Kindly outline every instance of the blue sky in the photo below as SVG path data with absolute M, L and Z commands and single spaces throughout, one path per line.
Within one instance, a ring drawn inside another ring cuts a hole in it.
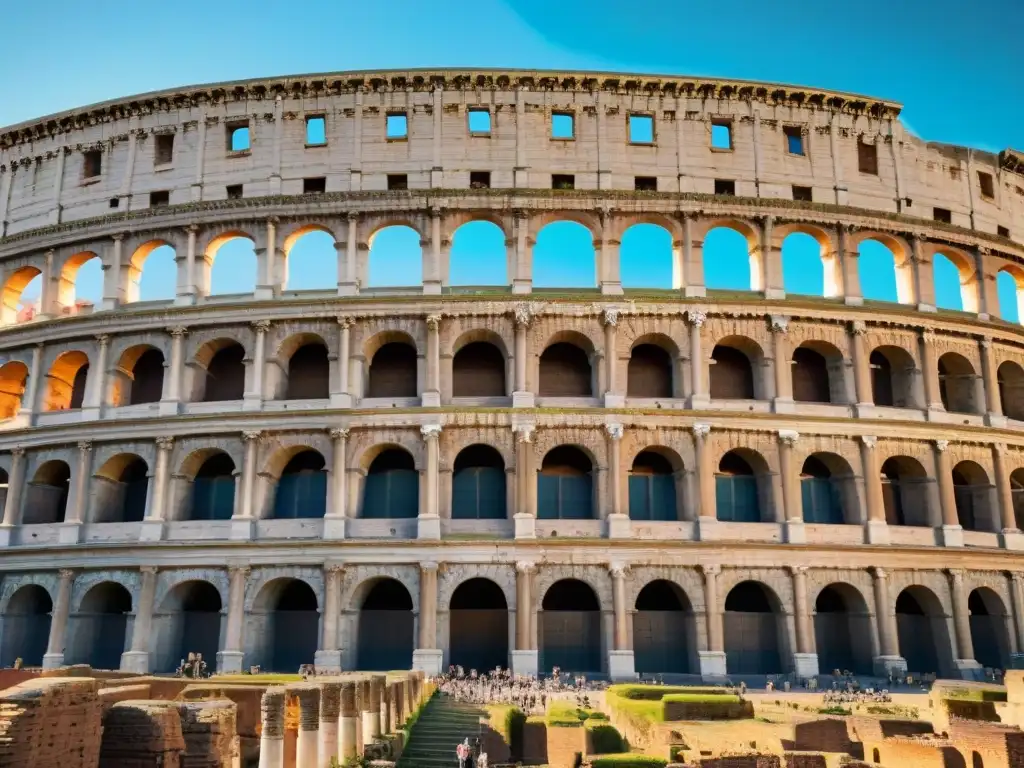
M 461 66 L 616 70 L 729 77 L 793 83 L 867 94 L 903 102 L 905 123 L 922 138 L 997 151 L 1010 145 L 1024 148 L 1024 99 L 1020 99 L 1024 54 L 1018 33 L 1024 24 L 1022 0 L 865 0 L 855 5 L 794 0 L 735 0 L 727 6 L 708 0 L 633 0 L 627 5 L 609 0 L 436 0 L 391 0 L 387 3 L 317 0 L 296 3 L 180 0 L 127 6 L 110 0 L 54 0 L 46 4 L 14 3 L 4 9 L 5 28 L 11 31 L 0 50 L 0 80 L 8 97 L 0 101 L 0 124 L 7 124 L 102 100 L 179 85 L 271 75 L 354 69 Z M 579 284 L 594 270 L 578 257 L 586 236 L 562 225 L 539 246 L 537 270 L 543 280 Z M 504 279 L 504 257 L 484 226 L 457 236 L 455 277 L 466 283 Z M 623 283 L 659 287 L 668 280 L 665 234 L 651 230 L 630 235 L 623 267 Z M 310 235 L 295 246 L 293 265 L 294 287 L 316 287 L 328 272 L 321 265 L 334 254 L 320 235 Z M 820 293 L 820 272 L 811 249 L 788 241 L 784 261 L 788 291 Z M 227 245 L 214 268 L 214 291 L 231 292 L 245 288 L 251 257 L 242 241 Z M 714 233 L 706 244 L 708 284 L 726 287 L 742 273 L 729 256 L 729 233 Z M 406 275 L 418 272 L 408 233 L 386 232 L 376 240 L 391 272 Z M 171 282 L 157 253 L 143 279 L 143 298 L 158 298 Z M 866 294 L 886 299 L 891 287 L 874 279 L 876 253 L 863 255 Z M 78 282 L 80 295 L 98 298 L 98 270 L 87 264 Z M 956 288 L 940 280 L 940 304 L 956 308 Z

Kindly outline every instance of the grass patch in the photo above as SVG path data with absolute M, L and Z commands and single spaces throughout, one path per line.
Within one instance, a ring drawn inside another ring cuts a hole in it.
M 972 688 L 948 688 L 944 689 L 942 698 L 949 700 L 959 701 L 980 702 L 1007 702 L 1007 692 L 1004 690 L 970 687 Z
M 846 709 L 840 706 L 829 706 L 831 707 L 819 708 L 816 710 L 818 714 L 829 715 L 852 715 L 852 710 Z
M 585 721 L 594 718 L 600 719 L 604 714 L 592 710 L 579 708 L 564 700 L 553 700 L 548 705 L 546 716 L 546 724 L 550 727 L 582 727 Z
M 632 727 L 646 733 L 653 725 L 671 720 L 729 719 L 753 716 L 752 708 L 741 697 L 722 688 L 702 687 L 638 685 L 612 685 L 606 691 L 606 701 L 610 709 L 618 716 L 626 718 Z
M 682 693 L 673 693 L 663 697 L 662 701 L 668 702 L 685 703 L 731 704 L 738 704 L 741 700 L 737 694 L 721 693 L 698 694 Z
M 487 705 L 485 709 L 487 713 L 491 728 L 501 735 L 505 742 L 509 747 L 512 759 L 521 759 L 523 739 L 523 728 L 527 720 L 526 715 L 519 708 L 512 705 Z
M 628 753 L 621 753 L 596 756 L 591 761 L 592 768 L 664 768 L 667 763 L 665 759 L 642 754 Z
M 215 675 L 209 678 L 195 681 L 200 682 L 219 684 L 248 684 L 259 685 L 266 684 L 302 682 L 302 676 L 297 674 L 241 674 Z

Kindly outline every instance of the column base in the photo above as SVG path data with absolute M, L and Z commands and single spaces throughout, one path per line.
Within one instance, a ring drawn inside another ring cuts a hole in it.
M 516 676 L 527 677 L 537 677 L 539 669 L 539 652 L 535 650 L 513 650 L 511 653 L 511 666 L 512 674 Z
M 358 287 L 356 283 L 352 282 L 342 282 L 337 284 L 337 294 L 340 296 L 354 296 L 358 294 Z
M 191 306 L 196 304 L 196 296 L 193 291 L 175 295 L 174 304 L 176 306 Z
M 512 285 L 512 293 L 516 295 L 527 294 L 532 293 L 532 280 L 526 280 L 514 279 Z
M 256 285 L 254 291 L 253 298 L 256 300 L 270 300 L 274 298 L 274 290 L 273 286 L 265 285 Z
M 844 297 L 844 303 L 849 306 L 863 306 L 864 301 L 863 297 L 857 296 L 848 295 Z
M 889 527 L 887 522 L 879 520 L 868 520 L 865 524 L 865 543 L 872 545 L 888 545 L 890 541 Z
M 330 407 L 337 409 L 350 409 L 352 406 L 352 398 L 350 393 L 332 393 L 330 396 Z
M 608 652 L 608 668 L 609 676 L 612 681 L 633 681 L 639 678 L 635 670 L 634 653 L 632 650 L 619 651 L 613 650 Z
M 341 540 L 346 538 L 346 522 L 347 518 L 338 516 L 330 516 L 324 518 L 323 538 L 333 540 Z
M 1018 529 L 1004 529 L 1000 534 L 1000 542 L 1002 547 L 1011 551 L 1019 551 L 1024 550 L 1024 534 Z
M 980 663 L 973 659 L 954 659 L 954 665 L 959 679 L 974 681 L 984 681 L 984 670 Z
M 440 280 L 423 281 L 423 295 L 441 295 L 442 291 L 442 286 Z
M 12 534 L 15 526 L 0 524 L 0 547 L 6 547 L 11 545 Z
M 159 402 L 159 416 L 174 416 L 179 414 L 180 408 L 180 402 L 176 400 L 168 400 Z
M 77 544 L 81 542 L 82 530 L 82 524 L 79 522 L 62 523 L 58 531 L 58 542 L 61 544 Z
M 438 649 L 414 649 L 413 656 L 412 668 L 423 672 L 428 676 L 435 676 L 441 674 L 443 656 L 443 652 Z
M 535 406 L 534 392 L 524 391 L 516 391 L 512 393 L 512 404 L 513 408 L 534 408 Z
M 230 524 L 230 539 L 237 541 L 249 541 L 255 539 L 255 519 L 251 517 L 232 517 Z
M 696 540 L 701 541 L 712 541 L 717 540 L 719 532 L 719 523 L 716 518 L 700 516 L 696 521 L 695 532 Z
M 950 547 L 964 547 L 963 532 L 963 528 L 959 525 L 943 525 L 941 528 L 942 534 L 943 546 Z
M 424 391 L 421 396 L 421 407 L 428 408 L 436 408 L 440 407 L 441 403 L 440 393 L 437 391 Z
M 532 515 L 524 513 L 518 513 L 514 515 L 514 537 L 517 539 L 536 539 L 536 518 Z
M 705 651 L 698 651 L 700 674 L 703 682 L 708 683 L 724 682 L 727 676 L 726 655 L 724 652 Z
M 784 522 L 784 539 L 787 544 L 806 544 L 806 534 L 804 521 L 800 519 L 791 519 Z
M 794 671 L 797 677 L 803 679 L 815 677 L 819 674 L 818 654 L 814 653 L 793 653 Z
M 314 664 L 317 674 L 337 674 L 341 672 L 341 650 L 317 650 L 314 655 Z
M 247 393 L 243 395 L 243 412 L 262 411 L 262 398 L 258 395 Z
M 688 402 L 688 408 L 691 410 L 706 410 L 710 408 L 710 396 L 702 394 L 700 395 L 691 395 Z
M 990 412 L 986 414 L 985 421 L 987 426 L 995 428 L 1006 428 L 1008 425 L 1008 420 L 1006 416 Z
M 905 676 L 907 672 L 907 663 L 904 657 L 897 656 L 878 656 L 873 658 L 873 671 L 875 676 L 880 677 L 887 677 L 891 673 L 897 676 Z
M 684 287 L 683 295 L 687 298 L 706 298 L 706 287 L 701 285 L 688 285 Z
M 159 541 L 163 539 L 164 527 L 164 520 L 143 520 L 141 526 L 139 540 L 143 542 L 154 541 Z
M 420 515 L 417 520 L 417 539 L 440 540 L 441 534 L 440 517 L 437 515 Z
M 621 408 L 625 407 L 625 397 L 622 395 L 613 394 L 609 392 L 606 392 L 603 399 L 604 407 L 609 408 Z
M 600 291 L 602 295 L 623 295 L 624 291 L 620 281 L 605 281 L 600 283 Z
M 609 514 L 607 518 L 608 527 L 607 532 L 608 539 L 632 539 L 631 521 L 628 515 L 624 514 Z
M 946 411 L 941 406 L 937 406 L 933 404 L 928 407 L 926 411 L 926 420 L 930 422 L 942 421 Z
M 82 421 L 91 421 L 101 419 L 101 408 L 97 406 L 93 407 L 83 407 L 80 412 L 80 416 Z
M 216 653 L 217 672 L 220 674 L 226 674 L 241 673 L 243 670 L 244 653 L 240 651 L 220 651 Z
M 143 651 L 126 651 L 121 654 L 120 670 L 140 674 L 147 674 L 149 671 L 149 652 Z
M 783 300 L 786 298 L 786 294 L 785 290 L 776 288 L 765 288 L 764 292 L 764 298 L 768 300 Z
M 773 400 L 773 404 L 772 409 L 774 413 L 781 414 L 790 414 L 795 413 L 795 404 L 792 398 L 785 398 L 775 397 Z
M 917 304 L 917 310 L 921 312 L 935 312 L 937 311 L 935 306 L 930 304 L 922 303 Z
M 57 669 L 64 666 L 64 656 L 63 652 L 58 653 L 45 653 L 42 660 L 42 669 Z

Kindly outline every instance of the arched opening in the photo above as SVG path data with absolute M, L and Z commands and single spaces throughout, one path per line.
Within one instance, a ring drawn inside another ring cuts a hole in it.
M 983 759 L 981 755 L 978 751 L 972 751 L 971 755 L 972 763 L 972 768 L 984 768 L 984 763 Z
M 53 604 L 49 594 L 44 588 L 38 585 L 25 585 L 16 590 L 8 601 L 6 609 L 2 616 L 2 643 L 0 643 L 0 668 L 12 667 L 19 657 L 24 667 L 34 667 L 41 666 L 48 642 Z
M 42 274 L 40 270 L 34 267 L 26 266 L 17 270 L 9 277 L 2 290 L 2 306 L 0 310 L 3 325 L 9 325 L 16 322 L 29 320 L 40 311 L 42 280 Z
M 593 288 L 597 286 L 596 257 L 591 231 L 583 225 L 572 221 L 556 221 L 546 225 L 538 232 L 533 250 L 533 288 Z
M 915 394 L 915 386 L 916 366 L 914 360 L 906 350 L 895 346 L 881 346 L 870 352 L 869 365 L 871 370 L 873 403 L 877 406 L 904 408 L 918 407 L 918 399 Z
M 15 418 L 22 406 L 22 399 L 24 394 L 29 373 L 27 366 L 20 361 L 11 361 L 0 366 L 0 420 Z
M 330 232 L 312 226 L 302 228 L 291 235 L 284 242 L 284 250 L 286 274 L 285 286 L 287 290 L 291 291 L 336 289 L 338 281 L 338 254 L 335 240 Z
M 162 396 L 164 373 L 164 356 L 160 350 L 153 348 L 148 348 L 140 354 L 129 369 L 130 373 L 130 391 L 128 398 L 128 405 L 136 405 L 159 402 Z
M 784 291 L 788 294 L 827 296 L 835 295 L 835 292 L 826 292 L 826 282 L 835 283 L 834 275 L 830 275 L 831 281 L 826 280 L 825 260 L 826 248 L 812 235 L 802 232 L 793 232 L 785 237 L 782 243 L 781 252 Z
M 813 454 L 805 460 L 801 469 L 801 487 L 803 518 L 806 523 L 837 524 L 848 522 L 845 510 L 856 508 L 856 491 L 854 474 L 846 461 L 835 454 Z
M 752 360 L 749 353 L 753 351 L 752 342 L 734 337 L 729 337 L 718 342 L 712 350 L 710 366 L 710 398 L 715 399 L 730 399 L 751 400 L 757 398 Z
M 357 654 L 357 668 L 362 671 L 382 671 L 411 669 L 414 646 L 414 619 L 412 598 L 404 585 L 395 579 L 381 578 L 372 583 L 360 608 L 358 623 Z
M 284 467 L 278 480 L 274 498 L 273 519 L 322 519 L 326 512 L 327 486 L 327 474 L 324 457 L 317 450 L 307 449 L 294 454 Z
M 410 227 L 403 225 L 391 225 L 378 230 L 369 239 L 368 268 L 367 288 L 388 287 L 404 287 L 421 286 L 423 282 L 423 260 L 420 233 Z
M 895 603 L 895 609 L 900 655 L 906 660 L 908 671 L 916 677 L 930 673 L 942 676 L 950 673 L 952 666 L 952 652 L 946 624 L 947 618 L 939 600 L 931 590 L 921 586 L 911 586 L 900 592 Z
M 896 240 L 884 237 L 880 239 L 868 239 L 861 241 L 858 247 L 858 269 L 863 299 L 910 304 L 914 302 L 912 267 L 901 244 Z
M 453 234 L 449 268 L 449 284 L 453 286 L 506 286 L 510 284 L 507 265 L 506 238 L 501 228 L 492 222 L 479 220 L 468 222 L 458 227 Z
M 592 588 L 584 582 L 576 579 L 563 579 L 551 585 L 543 596 L 542 607 L 538 617 L 540 642 L 540 669 L 547 674 L 555 667 L 566 673 L 598 673 L 602 671 L 602 655 L 601 614 L 598 598 Z
M 1010 476 L 1011 495 L 1014 511 L 1014 515 L 1016 527 L 1020 528 L 1024 528 L 1024 468 L 1013 469 Z
M 509 662 L 509 624 L 507 602 L 501 588 L 491 580 L 484 578 L 473 578 L 461 583 L 451 597 L 449 617 L 450 650 L 449 663 L 462 666 L 467 672 L 474 669 L 483 674 L 498 666 L 507 667 Z
M 362 517 L 372 519 L 410 519 L 418 516 L 419 500 L 419 474 L 415 468 L 413 456 L 405 450 L 400 448 L 389 448 L 380 452 L 372 461 L 367 471 L 362 510 Z
M 140 522 L 145 518 L 149 480 L 149 472 L 147 462 L 133 454 L 120 454 L 108 460 L 92 479 L 93 512 L 92 521 L 99 523 L 129 523 Z
M 933 260 L 933 270 L 936 305 L 938 308 L 970 312 L 978 312 L 978 298 L 974 267 L 964 255 L 951 250 L 947 253 L 935 253 Z
M 791 370 L 793 398 L 796 402 L 823 403 L 843 402 L 844 398 L 842 389 L 843 361 L 840 352 L 829 345 L 823 344 L 806 343 L 793 350 Z
M 223 452 L 216 452 L 206 458 L 199 467 L 192 481 L 190 504 L 186 519 L 195 521 L 208 520 L 230 520 L 233 514 L 236 488 L 236 467 L 229 455 Z
M 641 343 L 632 348 L 627 369 L 627 395 L 631 397 L 664 399 L 673 397 L 673 362 L 668 352 L 660 346 L 650 343 Z
M 997 368 L 997 375 L 1000 397 L 1003 413 L 1007 418 L 1017 420 L 1024 420 L 1024 370 L 1016 362 L 1005 361 Z
M 764 518 L 761 510 L 767 506 L 762 504 L 759 477 L 766 469 L 763 459 L 752 452 L 744 449 L 727 452 L 720 461 L 716 476 L 716 514 L 718 520 L 730 522 L 761 522 Z
M 288 359 L 286 399 L 292 400 L 303 399 L 329 399 L 330 365 L 327 346 L 322 343 L 313 342 L 302 345 Z
M 815 602 L 814 629 L 820 670 L 825 674 L 835 670 L 867 675 L 872 674 L 871 636 L 872 631 L 871 620 L 865 601 L 858 591 L 848 584 L 834 583 L 827 586 L 819 592 Z
M 476 444 L 464 448 L 455 458 L 452 485 L 452 519 L 505 519 L 507 515 L 506 474 L 504 462 L 500 453 L 491 446 Z
M 65 655 L 65 664 L 87 664 L 97 670 L 115 670 L 119 668 L 121 656 L 125 649 L 128 614 L 132 611 L 132 599 L 128 590 L 120 584 L 113 582 L 103 582 L 92 587 L 83 597 L 78 612 L 69 618 L 68 649 Z
M 130 260 L 126 302 L 142 301 L 174 300 L 177 283 L 177 266 L 175 249 L 165 241 L 156 240 L 144 244 L 137 249 Z
M 784 671 L 782 660 L 785 644 L 782 639 L 785 631 L 784 620 L 778 599 L 769 589 L 759 582 L 745 581 L 735 586 L 726 597 L 724 612 L 724 633 L 727 672 L 732 675 L 758 675 L 777 674 Z
M 68 464 L 60 460 L 49 460 L 40 466 L 29 484 L 24 502 L 22 523 L 27 524 L 51 524 L 64 522 L 68 498 L 71 473 Z
M 52 411 L 81 408 L 85 397 L 88 374 L 90 367 L 88 357 L 78 350 L 59 354 L 47 375 L 47 386 L 43 411 Z
M 593 465 L 589 457 L 576 446 L 558 446 L 545 455 L 538 478 L 537 519 L 589 520 L 594 518 Z
M 629 512 L 630 519 L 644 521 L 674 521 L 679 519 L 677 502 L 678 496 L 678 478 L 682 470 L 681 462 L 673 455 L 671 459 L 659 449 L 650 449 L 639 452 L 633 462 L 628 478 Z M 676 460 L 677 466 L 673 466 L 672 458 Z
M 95 304 L 99 303 L 103 293 L 103 264 L 98 255 L 90 251 L 83 251 L 70 256 L 62 266 L 57 287 L 57 302 L 62 314 L 75 314 L 92 311 Z
M 1001 528 L 993 501 L 994 486 L 990 482 L 987 474 L 981 466 L 972 461 L 961 461 L 952 470 L 952 478 L 954 489 L 954 497 L 959 523 L 965 530 L 997 532 Z
M 980 413 L 979 400 L 977 396 L 977 376 L 971 363 L 960 354 L 949 352 L 942 355 L 938 361 L 939 390 L 942 403 L 946 411 L 960 413 Z
M 589 354 L 582 348 L 572 343 L 563 341 L 554 343 L 547 347 L 541 355 L 539 363 L 539 395 L 543 397 L 594 397 L 592 369 Z
M 968 606 L 971 637 L 976 661 L 984 667 L 994 669 L 1006 669 L 1011 667 L 1007 624 L 1009 616 L 1001 598 L 991 588 L 981 587 L 973 590 L 968 597 Z
M 1013 323 L 1021 323 L 1024 317 L 1024 272 L 1015 267 L 1008 267 L 1000 270 L 997 275 L 997 292 L 999 308 L 999 316 L 1005 321 Z
M 245 351 L 241 344 L 227 340 L 218 340 L 207 347 L 197 359 L 201 367 L 205 362 L 205 372 L 200 400 L 204 402 L 237 401 L 243 399 L 245 387 Z
M 878 748 L 872 748 L 872 762 L 876 763 L 880 763 L 880 753 Z
M 261 671 L 297 673 L 301 665 L 313 663 L 319 640 L 319 615 L 317 598 L 312 588 L 304 581 L 292 578 L 278 578 L 264 585 L 257 596 L 252 611 L 257 624 L 263 623 L 262 631 L 253 632 L 250 643 L 254 643 L 253 656 Z
M 671 233 L 660 225 L 648 223 L 639 223 L 629 227 L 621 236 L 619 253 L 621 285 L 625 288 L 649 288 L 678 290 L 682 285 L 682 277 L 681 260 L 677 251 L 674 247 Z
M 400 398 L 417 396 L 417 359 L 415 347 L 407 343 L 398 341 L 384 343 L 373 355 L 369 367 L 367 398 Z
M 208 247 L 206 260 L 209 265 L 209 294 L 213 296 L 218 295 L 233 295 L 254 294 L 257 283 L 258 263 L 254 241 L 243 233 L 230 233 L 214 239 Z
M 678 585 L 666 580 L 655 580 L 644 586 L 636 598 L 632 619 L 635 671 L 640 674 L 663 675 L 680 675 L 695 672 L 692 661 L 693 650 L 696 646 L 695 627 L 692 607 L 686 595 Z
M 703 261 L 705 286 L 710 289 L 751 291 L 760 290 L 760 269 L 755 270 L 751 253 L 751 244 L 747 237 L 739 231 L 729 226 L 721 226 L 710 229 L 703 240 Z
M 921 464 L 915 459 L 903 456 L 897 456 L 886 459 L 881 468 L 881 484 L 887 524 L 892 525 L 919 526 L 926 527 L 931 526 L 930 480 Z
M 154 620 L 156 630 L 154 634 L 161 649 L 153 654 L 156 662 L 153 666 L 155 671 L 167 673 L 174 672 L 191 653 L 200 653 L 210 672 L 214 669 L 220 642 L 222 600 L 219 592 L 211 583 L 199 580 L 178 583 L 164 599 Z
M 507 395 L 506 382 L 506 357 L 494 344 L 483 341 L 467 343 L 455 353 L 452 363 L 453 374 L 453 397 L 503 397 Z

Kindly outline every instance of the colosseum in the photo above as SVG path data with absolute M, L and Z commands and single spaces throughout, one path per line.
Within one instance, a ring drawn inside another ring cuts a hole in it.
M 188 651 L 202 652 L 220 671 L 320 669 L 437 671 L 451 663 L 532 674 L 555 667 L 622 679 L 657 673 L 715 680 L 727 675 L 918 672 L 973 679 L 1024 659 L 1024 342 L 1015 297 L 1024 296 L 1024 153 L 994 153 L 922 141 L 900 124 L 900 104 L 846 93 L 751 82 L 620 74 L 443 70 L 337 73 L 195 86 L 114 100 L 0 130 L 0 415 L 0 479 L 4 484 L 0 533 L 0 663 L 173 672 Z M 451 267 L 461 228 L 482 224 L 497 233 L 501 282 L 462 286 Z M 547 227 L 564 224 L 585 235 L 593 281 L 575 288 L 534 278 L 561 256 L 543 245 Z M 633 227 L 658 230 L 671 283 L 643 288 L 623 279 Z M 723 232 L 738 240 L 748 291 L 724 290 L 704 280 L 709 242 Z M 238 240 L 249 243 L 254 274 L 245 293 L 218 293 L 210 281 L 221 247 Z M 790 238 L 813 239 L 822 295 L 788 294 L 783 265 Z M 296 290 L 288 280 L 291 248 L 313 232 L 333 245 L 312 267 L 322 287 Z M 410 230 L 415 286 L 375 254 L 375 235 L 389 227 Z M 887 254 L 894 297 L 871 298 L 865 249 Z M 141 296 L 148 257 L 170 252 L 166 299 Z M 102 298 L 89 304 L 75 294 L 80 269 L 101 265 Z M 938 306 L 939 271 L 957 275 L 958 308 Z

